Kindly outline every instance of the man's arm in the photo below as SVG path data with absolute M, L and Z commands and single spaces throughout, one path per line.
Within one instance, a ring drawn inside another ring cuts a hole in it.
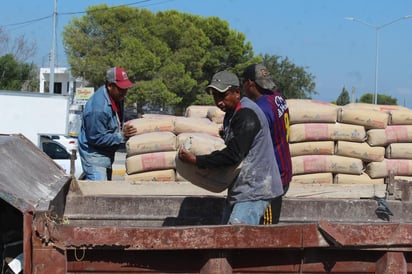
M 238 164 L 245 158 L 249 151 L 257 133 L 261 130 L 260 122 L 255 112 L 248 108 L 242 108 L 236 112 L 232 119 L 231 126 L 233 134 L 233 138 L 230 138 L 225 148 L 219 151 L 215 151 L 208 155 L 200 155 L 196 156 L 196 165 L 201 168 L 215 168 L 217 167 L 234 165 Z

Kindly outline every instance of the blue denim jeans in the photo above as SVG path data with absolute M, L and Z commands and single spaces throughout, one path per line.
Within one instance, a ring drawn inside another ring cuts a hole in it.
M 88 154 L 83 153 L 79 152 L 81 157 L 83 170 L 86 176 L 84 180 L 99 181 L 107 181 L 112 179 L 112 164 L 114 160 L 114 156 L 113 158 L 97 154 L 98 153 Z
M 86 175 L 85 180 L 98 181 L 110 181 L 112 178 L 112 169 L 110 168 L 101 167 L 97 166 L 89 166 L 86 171 L 84 168 L 83 168 Z
M 232 209 L 228 206 L 225 207 L 223 215 L 223 224 L 243 224 L 258 225 L 268 205 L 270 204 L 269 201 L 263 200 L 256 200 L 258 201 L 253 201 L 239 202 L 233 205 Z

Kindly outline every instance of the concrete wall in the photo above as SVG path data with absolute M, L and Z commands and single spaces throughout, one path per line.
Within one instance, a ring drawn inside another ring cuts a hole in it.
M 70 69 L 62 67 L 56 67 L 54 73 L 54 82 L 56 86 L 61 86 L 61 89 L 56 87 L 55 86 L 54 93 L 65 95 L 73 94 L 75 86 L 80 86 L 81 82 L 79 79 L 75 79 L 71 74 Z M 39 92 L 42 93 L 48 93 L 49 91 L 50 72 L 50 68 L 40 68 L 40 73 L 39 77 L 40 81 Z

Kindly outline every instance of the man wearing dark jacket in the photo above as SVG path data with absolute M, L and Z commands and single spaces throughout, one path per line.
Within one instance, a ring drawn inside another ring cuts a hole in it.
M 275 158 L 267 120 L 259 107 L 247 97 L 241 98 L 239 81 L 236 75 L 227 71 L 222 71 L 215 74 L 206 89 L 207 92 L 213 95 L 216 106 L 225 112 L 223 127 L 224 131 L 225 148 L 207 155 L 195 155 L 182 147 L 179 149 L 178 156 L 182 161 L 193 164 L 200 168 L 215 168 L 242 164 L 240 172 L 228 189 L 227 202 L 227 207 L 223 215 L 224 217 L 223 223 L 236 224 L 258 224 L 271 200 L 282 195 L 283 191 L 279 170 Z

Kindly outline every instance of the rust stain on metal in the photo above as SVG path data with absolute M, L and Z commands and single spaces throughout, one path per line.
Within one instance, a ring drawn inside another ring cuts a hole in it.
M 410 224 L 391 223 L 373 224 L 352 224 L 330 223 L 326 221 L 319 222 L 319 229 L 326 234 L 328 239 L 332 241 L 335 245 L 344 246 L 389 246 L 405 246 L 412 245 L 411 235 L 412 231 L 412 225 Z
M 147 250 L 148 249 L 205 249 L 228 248 L 272 248 L 277 247 L 300 248 L 305 241 L 308 246 L 319 246 L 319 242 L 314 241 L 319 237 L 314 237 L 307 233 L 308 230 L 316 232 L 316 224 L 277 226 L 206 226 L 151 228 L 105 227 L 81 227 L 75 226 L 50 224 L 50 240 L 55 243 L 59 243 L 67 247 L 94 246 L 119 246 L 131 249 Z M 309 235 L 307 242 L 302 237 L 305 235 Z
M 378 260 L 377 265 L 377 273 L 408 273 L 407 268 L 407 264 L 403 253 L 401 252 L 387 252 Z
M 408 273 L 394 271 L 398 268 L 406 270 L 411 263 L 412 242 L 406 239 L 412 228 L 412 224 L 386 223 L 361 224 L 322 221 L 313 223 L 272 225 L 268 226 L 231 226 L 227 225 L 211 226 L 155 227 L 98 227 L 78 226 L 54 222 L 40 213 L 35 223 L 41 229 L 37 230 L 37 237 L 42 237 L 39 232 L 47 233 L 50 245 L 41 249 L 37 245 L 33 253 L 38 267 L 43 266 L 63 274 L 63 265 L 67 267 L 66 272 L 98 272 L 161 273 L 220 273 L 221 269 L 226 273 L 349 273 Z M 47 260 L 41 261 L 42 256 L 55 256 L 55 265 Z M 59 256 L 55 246 L 67 256 Z

